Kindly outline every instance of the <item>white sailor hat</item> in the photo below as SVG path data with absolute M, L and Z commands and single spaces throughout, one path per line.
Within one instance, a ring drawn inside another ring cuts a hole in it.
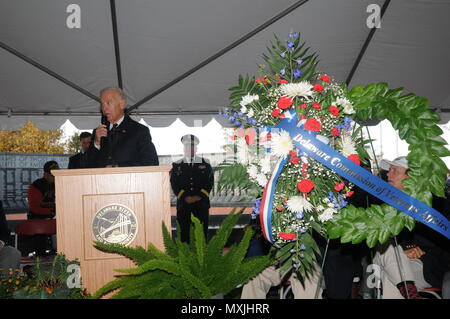
M 187 135 L 182 136 L 181 141 L 183 144 L 192 144 L 196 145 L 199 144 L 199 139 L 195 136 L 191 134 L 187 134 Z

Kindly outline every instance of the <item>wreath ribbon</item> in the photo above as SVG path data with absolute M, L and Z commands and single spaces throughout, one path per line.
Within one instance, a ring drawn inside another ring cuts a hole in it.
M 285 118 L 276 126 L 271 129 L 284 130 L 288 132 L 293 140 L 294 144 L 299 150 L 303 152 L 357 186 L 395 208 L 449 238 L 450 238 L 450 223 L 444 216 L 433 208 L 403 192 L 364 169 L 330 147 L 326 144 L 317 139 L 314 132 L 304 130 L 302 126 L 298 126 L 298 119 L 296 113 L 291 113 L 290 116 Z M 260 219 L 265 238 L 272 243 L 273 242 L 271 226 L 273 200 L 276 183 L 284 165 L 287 161 L 286 158 L 278 161 L 269 181 L 264 190 L 260 210 Z

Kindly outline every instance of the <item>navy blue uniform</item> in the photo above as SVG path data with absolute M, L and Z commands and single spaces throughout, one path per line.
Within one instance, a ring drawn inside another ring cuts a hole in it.
M 208 161 L 203 158 L 196 157 L 192 164 L 188 163 L 183 159 L 173 163 L 170 173 L 170 180 L 172 189 L 177 198 L 177 220 L 180 226 L 181 238 L 183 242 L 189 242 L 189 237 L 191 221 L 191 213 L 202 222 L 204 228 L 205 238 L 207 237 L 210 201 L 209 194 L 214 184 L 214 176 L 212 168 Z M 189 205 L 185 200 L 187 196 L 198 196 L 202 199 Z

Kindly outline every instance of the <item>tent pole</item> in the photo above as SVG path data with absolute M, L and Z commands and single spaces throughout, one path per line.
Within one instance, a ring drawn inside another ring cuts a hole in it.
M 136 103 L 128 108 L 128 111 L 132 111 L 148 101 L 171 87 L 208 64 L 212 62 L 226 53 L 239 45 L 263 30 L 285 16 L 304 4 L 309 0 L 301 0 L 294 3 L 294 4 L 275 16 L 258 27 L 234 42 L 199 64 L 153 92 Z
M 122 74 L 121 70 L 120 51 L 119 41 L 118 37 L 117 20 L 116 9 L 115 0 L 110 0 L 111 14 L 113 32 L 114 42 L 115 56 L 118 84 L 119 88 L 123 89 Z
M 91 93 L 53 71 L 37 62 L 14 49 L 10 47 L 4 43 L 0 41 L 0 47 L 9 52 L 15 56 L 32 65 L 47 74 L 69 86 L 77 91 L 94 100 L 99 102 L 99 98 Z
M 345 84 L 349 85 L 367 49 L 377 29 L 378 28 L 372 28 L 369 33 L 364 43 L 362 48 L 357 57 L 347 78 Z M 391 0 L 385 0 L 385 1 L 381 10 L 381 14 L 380 21 L 382 20 L 383 15 L 384 15 Z

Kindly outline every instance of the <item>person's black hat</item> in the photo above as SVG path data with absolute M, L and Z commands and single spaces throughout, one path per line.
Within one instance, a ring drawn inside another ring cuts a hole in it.
M 59 166 L 57 162 L 55 161 L 49 161 L 44 164 L 44 172 L 49 173 L 52 171 L 50 170 L 59 169 Z
M 188 135 L 184 135 L 181 139 L 181 142 L 184 144 L 192 144 L 196 145 L 199 144 L 199 139 L 195 136 L 191 134 L 186 134 Z

